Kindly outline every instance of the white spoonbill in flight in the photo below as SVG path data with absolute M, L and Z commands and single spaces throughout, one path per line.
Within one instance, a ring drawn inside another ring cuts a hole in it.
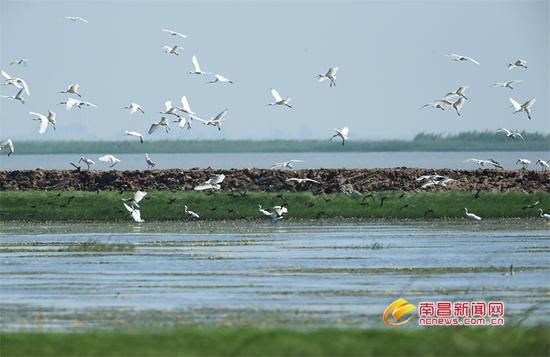
M 82 17 L 78 16 L 66 16 L 65 19 L 76 23 L 78 21 L 84 23 L 88 23 L 89 21 Z
M 194 56 L 193 54 L 192 58 L 193 70 L 187 73 L 191 74 L 202 75 L 208 74 L 211 74 L 211 72 L 206 72 L 201 70 L 198 60 L 195 54 Z
M 184 94 L 181 99 L 182 107 L 174 107 L 177 109 L 189 115 L 192 115 L 197 114 L 191 110 L 187 97 Z
M 175 45 L 171 47 L 167 45 L 163 45 L 162 48 L 163 51 L 168 54 L 171 54 L 179 56 L 179 53 L 177 52 L 178 48 L 185 49 L 181 46 L 177 45 Z
M 81 156 L 79 162 L 83 162 L 87 165 L 87 169 L 90 170 L 90 166 L 93 165 L 95 165 L 95 162 L 92 160 L 83 156 Z
M 184 38 L 188 38 L 187 37 L 185 34 L 171 30 L 167 29 L 162 29 L 161 31 L 168 33 L 171 36 Z
M 133 197 L 132 197 L 128 199 L 123 199 L 122 201 L 129 206 L 133 208 L 140 208 L 139 203 L 147 194 L 146 192 L 139 190 L 134 193 Z
M 440 99 L 426 104 L 419 109 L 422 109 L 426 107 L 431 107 L 431 108 L 444 110 L 447 108 L 451 108 L 453 103 L 445 99 Z
M 226 175 L 222 174 L 217 174 L 213 176 L 208 180 L 202 184 L 194 187 L 194 190 L 201 191 L 211 189 L 215 190 L 219 190 L 221 187 L 220 183 L 221 184 L 224 180 Z
M 139 110 L 142 114 L 145 114 L 143 109 L 142 108 L 139 104 L 135 103 L 132 102 L 129 106 L 123 107 L 123 109 L 128 109 L 132 115 L 133 114 L 135 113 Z
M 519 83 L 523 81 L 521 80 L 510 80 L 512 81 L 504 82 L 498 82 L 492 85 L 491 87 L 497 87 L 508 88 L 513 90 L 515 88 L 511 86 L 515 84 L 515 83 Z
M 301 163 L 305 161 L 303 160 L 289 160 L 289 161 L 277 163 L 271 166 L 271 169 L 280 168 L 285 168 L 292 169 L 295 163 Z
M 515 131 L 511 131 L 505 128 L 500 128 L 495 132 L 502 132 L 508 138 L 510 138 L 514 140 L 519 137 L 522 141 L 525 141 L 524 137 L 522 136 L 520 132 Z
M 56 121 L 56 113 L 52 112 L 53 111 L 48 111 L 48 115 L 47 116 L 34 112 L 29 112 L 29 114 L 33 115 L 36 117 L 32 120 L 40 121 L 40 125 L 39 134 L 44 134 L 46 131 L 49 123 L 50 124 L 51 123 L 55 131 L 56 127 L 55 128 Z
M 481 221 L 481 218 L 475 214 L 473 213 L 469 213 L 467 208 L 464 208 L 466 217 L 470 220 Z
M 127 136 L 131 136 L 139 138 L 141 143 L 143 143 L 143 135 L 136 131 L 125 131 L 125 135 Z
M 0 152 L 3 148 L 7 148 L 8 150 L 8 154 L 6 155 L 10 156 L 14 151 L 14 145 L 11 139 L 8 139 L 1 143 L 0 144 Z
M 164 104 L 165 108 L 165 110 L 164 112 L 160 112 L 158 113 L 169 115 L 173 115 L 178 116 L 177 112 L 179 108 L 177 106 L 173 106 L 171 101 L 169 99 L 167 102 L 166 100 Z
M 531 99 L 527 101 L 521 105 L 516 101 L 512 98 L 509 98 L 510 103 L 511 101 L 512 106 L 514 109 L 514 114 L 515 114 L 522 111 L 526 113 L 529 119 L 531 119 L 531 109 L 534 104 L 535 104 L 536 100 L 537 99 Z
M 67 90 L 59 92 L 60 93 L 76 94 L 77 95 L 80 97 L 81 97 L 81 94 L 78 92 L 79 84 L 70 84 L 67 89 Z
M 283 99 L 275 88 L 271 88 L 271 93 L 275 100 L 273 103 L 268 103 L 269 106 L 280 105 L 284 105 L 290 108 L 293 108 L 287 103 L 291 101 L 291 98 L 289 97 Z
M 349 128 L 347 127 L 345 127 L 341 129 L 340 130 L 336 129 L 333 130 L 337 133 L 331 137 L 329 141 L 330 141 L 336 137 L 340 137 L 342 139 L 342 143 L 343 147 L 345 145 L 345 141 L 348 140 Z
M 13 61 L 10 63 L 10 67 L 12 65 L 21 65 L 21 64 L 25 66 L 27 65 L 28 61 L 27 59 L 18 59 Z
M 479 159 L 473 158 L 469 158 L 471 159 L 467 159 L 466 162 L 473 162 L 480 166 L 481 166 L 485 167 L 486 163 L 488 165 L 492 165 L 495 167 L 503 169 L 501 168 L 503 168 L 500 164 L 500 163 L 495 160 L 492 159 L 488 160 Z
M 453 61 L 469 61 L 478 65 L 480 64 L 479 62 L 472 58 L 467 56 L 451 53 L 452 54 L 448 54 L 445 56 L 451 57 Z
M 539 165 L 541 166 L 541 170 L 546 171 L 546 169 L 549 169 L 550 167 L 549 161 L 546 161 L 542 159 L 538 159 L 535 165 Z
M 227 78 L 223 76 L 218 74 L 214 74 L 215 79 L 208 82 L 209 83 L 228 83 L 233 84 L 233 81 L 232 81 Z
M 527 65 L 527 61 L 526 61 L 522 59 L 518 59 L 513 62 L 508 64 L 507 67 L 508 71 L 509 70 L 519 67 L 528 68 Z
M 0 96 L 1 98 L 5 98 L 14 100 L 18 100 L 23 104 L 25 104 L 25 99 L 24 101 L 23 94 L 24 88 L 22 88 L 16 93 L 18 94 L 10 96 L 6 96 L 4 95 Z
M 168 133 L 170 130 L 169 125 L 169 121 L 165 118 L 167 117 L 161 117 L 160 121 L 152 124 L 148 132 L 150 134 L 152 134 L 158 128 L 162 126 L 165 128 L 166 133 Z
M 295 178 L 294 177 L 284 180 L 287 182 L 296 182 L 299 184 L 301 184 L 305 182 L 309 182 L 319 184 L 320 182 L 316 180 L 308 178 Z
M 339 68 L 337 67 L 330 67 L 326 73 L 327 74 L 319 74 L 318 77 L 318 81 L 321 82 L 322 82 L 328 79 L 330 80 L 330 87 L 335 86 L 336 86 L 335 80 L 336 78 L 336 74 Z
M 101 156 L 98 160 L 102 162 L 108 163 L 112 164 L 108 167 L 111 168 L 115 166 L 115 165 L 121 161 L 121 160 L 112 155 L 108 154 L 107 155 Z
M 0 73 L 5 79 L 3 83 L 3 85 L 13 85 L 17 88 L 20 89 L 24 89 L 25 92 L 27 96 L 30 96 L 30 93 L 29 88 L 25 80 L 21 79 L 23 78 L 12 77 L 7 73 L 1 69 Z
M 191 119 L 196 120 L 203 123 L 203 124 L 208 126 L 208 125 L 212 126 L 217 127 L 220 132 L 221 130 L 221 126 L 223 122 L 228 111 L 228 109 L 226 109 L 220 113 L 215 117 L 211 118 L 208 120 L 202 119 L 197 117 L 193 115 L 189 115 Z
M 276 210 L 274 206 L 272 213 L 266 210 L 260 205 L 258 205 L 259 212 L 263 214 L 263 215 L 271 218 L 272 223 L 275 223 L 280 220 L 284 218 L 283 214 L 287 212 L 287 211 L 286 207 L 276 206 L 277 208 Z
M 469 99 L 464 95 L 465 90 L 470 87 L 468 86 L 460 86 L 456 91 L 452 91 L 446 94 L 444 98 L 447 98 L 451 96 L 456 96 L 461 97 L 467 100 Z

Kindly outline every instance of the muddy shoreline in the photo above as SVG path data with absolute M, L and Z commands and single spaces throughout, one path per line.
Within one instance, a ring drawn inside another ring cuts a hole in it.
M 333 193 L 353 190 L 364 192 L 396 190 L 413 192 L 418 191 L 453 190 L 507 192 L 505 191 L 550 192 L 550 172 L 515 170 L 474 170 L 397 168 L 393 169 L 319 169 L 289 170 L 244 169 L 216 170 L 208 169 L 124 171 L 114 170 L 109 171 L 41 170 L 0 171 L 0 191 L 37 190 L 77 190 L 86 191 L 109 190 L 189 190 L 205 181 L 214 174 L 225 174 L 226 178 L 222 185 L 222 190 L 227 191 L 239 190 L 276 192 L 281 191 L 311 191 L 315 193 Z M 422 189 L 422 183 L 414 181 L 420 176 L 435 173 L 458 180 L 445 187 L 437 187 Z M 318 180 L 321 184 L 288 182 L 284 181 L 292 177 L 308 178 Z

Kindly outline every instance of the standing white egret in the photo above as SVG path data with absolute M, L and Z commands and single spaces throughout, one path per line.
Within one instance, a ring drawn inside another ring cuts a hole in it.
M 203 124 L 208 126 L 208 125 L 212 126 L 217 127 L 219 131 L 221 130 L 221 126 L 223 122 L 228 111 L 226 108 L 223 112 L 219 113 L 216 117 L 212 117 L 208 120 L 202 119 L 197 117 L 193 115 L 189 115 L 192 120 L 196 120 L 203 123 Z
M 136 131 L 125 131 L 125 135 L 127 136 L 131 136 L 139 138 L 141 143 L 143 143 L 143 135 Z
M 83 162 L 87 165 L 87 169 L 90 170 L 90 166 L 93 165 L 95 165 L 95 162 L 92 160 L 83 156 L 81 156 L 79 162 Z
M 287 103 L 291 101 L 291 98 L 289 97 L 283 99 L 277 91 L 276 89 L 272 88 L 271 89 L 271 93 L 275 100 L 276 101 L 272 103 L 268 103 L 269 106 L 280 105 L 284 105 L 290 108 L 293 108 Z
M 521 105 L 512 98 L 509 98 L 509 100 L 512 104 L 512 106 L 514 109 L 514 114 L 523 111 L 527 114 L 528 118 L 531 119 L 531 114 L 530 116 L 531 109 L 534 104 L 536 101 L 536 99 L 531 99 L 527 101 Z
M 324 80 L 329 79 L 330 81 L 330 87 L 335 86 L 336 86 L 335 80 L 336 78 L 336 74 L 339 68 L 337 67 L 330 67 L 326 73 L 327 74 L 319 74 L 318 77 L 318 81 L 321 82 L 326 81 Z
M 36 117 L 32 120 L 40 121 L 40 125 L 39 134 L 42 134 L 46 132 L 49 123 L 50 124 L 51 123 L 55 131 L 56 127 L 55 128 L 56 121 L 56 113 L 52 112 L 53 111 L 48 111 L 48 115 L 47 116 L 37 113 L 33 112 L 29 112 L 29 114 L 33 115 Z
M 516 166 L 518 163 L 523 166 L 521 167 L 526 170 L 527 170 L 528 166 L 532 163 L 530 160 L 521 158 L 516 161 Z
M 14 151 L 14 145 L 12 140 L 10 139 L 8 139 L 1 143 L 0 144 L 0 152 L 3 148 L 7 148 L 8 150 L 8 156 L 12 156 L 11 155 Z
M 194 190 L 200 191 L 209 189 L 218 190 L 222 187 L 221 186 L 220 184 L 224 181 L 226 175 L 222 174 L 217 174 L 213 176 L 208 180 L 202 184 L 194 187 Z
M 550 214 L 546 214 L 542 209 L 537 210 L 539 211 L 540 217 L 544 219 L 546 221 L 550 221 Z
M 187 73 L 191 74 L 202 75 L 209 74 L 212 72 L 206 72 L 201 70 L 198 60 L 195 54 L 194 56 L 193 54 L 192 58 L 193 70 Z
M 190 210 L 189 210 L 187 205 L 184 205 L 184 210 L 185 214 L 186 214 L 192 219 L 197 219 L 201 217 L 195 212 Z
M 18 59 L 13 61 L 10 63 L 10 67 L 12 65 L 21 65 L 21 64 L 25 66 L 27 65 L 28 61 L 27 59 Z
M 456 96 L 461 97 L 467 100 L 469 99 L 464 95 L 465 90 L 470 87 L 468 86 L 459 86 L 457 90 L 447 93 L 444 98 L 446 98 L 452 96 Z
M 478 65 L 480 64 L 479 62 L 470 57 L 462 55 L 452 53 L 445 56 L 451 57 L 454 61 L 469 61 Z
M 300 163 L 305 161 L 303 160 L 289 160 L 289 161 L 277 163 L 271 166 L 271 169 L 278 168 L 285 168 L 292 169 L 295 163 Z
M 162 48 L 162 49 L 165 53 L 172 54 L 179 56 L 179 53 L 177 52 L 178 48 L 185 49 L 181 46 L 177 45 L 175 45 L 171 47 L 167 45 L 163 45 Z
M 27 96 L 30 96 L 30 91 L 28 86 L 25 80 L 21 79 L 23 78 L 12 77 L 7 73 L 1 69 L 0 73 L 5 79 L 3 83 L 3 85 L 12 85 L 19 89 L 24 89 L 25 92 Z
M 464 105 L 465 100 L 464 97 L 459 97 L 457 101 L 453 102 L 452 106 L 455 110 L 458 116 L 461 116 L 460 111 Z
M 519 67 L 528 68 L 527 65 L 527 61 L 526 61 L 522 59 L 518 59 L 513 62 L 508 64 L 507 67 L 508 70 Z
M 492 85 L 491 87 L 499 87 L 508 88 L 513 90 L 514 89 L 512 86 L 513 84 L 522 82 L 522 80 L 511 80 L 513 81 L 503 82 L 498 82 Z
M 149 153 L 145 153 L 145 160 L 147 164 L 149 170 L 150 169 L 154 168 L 156 166 L 155 162 L 152 160 L 148 154 Z
M 469 213 L 467 208 L 464 208 L 466 217 L 471 220 L 473 220 L 480 221 L 481 219 L 480 217 L 473 213 Z
M 348 140 L 349 128 L 347 127 L 345 127 L 341 129 L 340 130 L 336 129 L 333 130 L 337 133 L 331 137 L 329 141 L 335 138 L 335 137 L 339 137 L 342 139 L 342 143 L 343 147 L 345 145 L 345 141 Z
M 88 23 L 88 19 L 87 21 L 85 18 L 78 16 L 65 16 L 65 20 L 66 19 L 73 22 L 79 21 L 83 23 Z
M 503 132 L 506 137 L 515 140 L 518 136 L 521 140 L 525 141 L 524 137 L 522 136 L 520 132 L 515 131 L 511 131 L 505 128 L 500 128 L 495 132 Z
M 228 78 L 224 77 L 223 76 L 218 74 L 214 74 L 215 79 L 208 82 L 209 83 L 228 83 L 233 84 L 233 81 L 229 80 Z
M 166 133 L 168 133 L 170 130 L 169 125 L 169 121 L 165 118 L 167 117 L 161 117 L 160 121 L 152 124 L 148 132 L 150 134 L 151 134 L 158 128 L 162 126 L 165 128 Z
M 549 159 L 549 161 L 545 161 L 545 160 L 539 158 L 535 164 L 535 165 L 539 165 L 541 166 L 541 170 L 546 171 L 546 169 L 550 168 Z
M 81 94 L 78 92 L 79 84 L 69 84 L 67 90 L 59 92 L 60 93 L 75 94 L 81 97 Z
M 125 109 L 129 109 L 130 113 L 133 114 L 137 112 L 138 110 L 142 113 L 145 114 L 143 109 L 142 108 L 139 104 L 131 102 L 129 106 L 126 106 L 122 108 Z
M 24 101 L 23 94 L 24 88 L 21 88 L 17 93 L 16 95 L 8 96 L 3 96 L 5 95 L 0 96 L 1 98 L 5 98 L 14 100 L 18 100 L 23 104 L 25 104 L 25 99 Z
M 108 167 L 111 168 L 121 161 L 121 160 L 112 155 L 108 154 L 98 158 L 100 159 L 97 159 L 102 162 L 108 163 L 112 164 Z
M 162 29 L 161 31 L 169 33 L 170 36 L 185 38 L 187 38 L 187 36 L 185 34 L 174 31 L 167 29 Z
M 431 108 L 444 110 L 451 107 L 453 103 L 445 99 L 440 99 L 426 104 L 421 107 L 420 109 L 422 109 L 426 107 L 431 107 Z

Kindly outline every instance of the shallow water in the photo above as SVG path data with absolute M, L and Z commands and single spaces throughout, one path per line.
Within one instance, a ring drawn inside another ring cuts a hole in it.
M 550 152 L 355 152 L 343 153 L 331 152 L 329 153 L 197 153 L 150 154 L 159 169 L 180 168 L 204 168 L 211 167 L 221 169 L 254 167 L 259 168 L 269 168 L 275 163 L 295 159 L 300 159 L 306 161 L 295 165 L 295 168 L 381 168 L 404 167 L 468 169 L 479 167 L 471 162 L 464 162 L 469 158 L 487 159 L 492 158 L 498 161 L 507 169 L 520 168 L 514 163 L 520 158 L 528 158 L 534 163 L 539 158 L 546 158 L 550 156 Z M 69 162 L 77 163 L 81 155 L 73 154 L 48 154 L 46 155 L 15 155 L 11 157 L 0 156 L 0 170 L 15 170 L 40 168 L 47 169 L 73 169 Z M 143 154 L 115 154 L 122 161 L 114 167 L 120 169 L 147 169 Z M 96 162 L 95 169 L 108 169 L 108 165 L 97 161 L 98 155 L 85 155 Z
M 488 220 L 473 224 L 462 220 L 440 221 L 368 221 L 282 222 L 276 225 L 240 221 L 206 223 L 202 222 L 126 224 L 79 224 L 57 223 L 37 224 L 3 223 L 0 227 L 1 329 L 77 330 L 90 328 L 147 327 L 169 327 L 183 324 L 349 326 L 381 326 L 381 313 L 388 304 L 400 296 L 412 302 L 446 300 L 454 301 L 501 300 L 505 302 L 507 322 L 518 321 L 525 315 L 527 324 L 549 323 L 550 263 L 548 258 L 550 239 L 547 227 L 540 220 Z M 512 263 L 516 269 L 513 276 L 505 274 Z M 120 244 L 121 251 L 110 251 L 114 244 Z

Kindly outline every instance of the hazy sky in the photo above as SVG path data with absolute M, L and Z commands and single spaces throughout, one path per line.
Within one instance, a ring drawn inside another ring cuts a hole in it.
M 418 1 L 372 2 L 368 1 L 238 2 L 60 1 L 8 1 L 0 0 L 0 66 L 11 75 L 24 78 L 30 86 L 31 95 L 25 104 L 0 98 L 0 139 L 122 139 L 125 130 L 147 131 L 151 123 L 158 120 L 165 99 L 178 103 L 182 95 L 187 95 L 193 110 L 201 117 L 212 117 L 226 108 L 230 109 L 221 132 L 194 122 L 192 131 L 173 126 L 169 135 L 158 129 L 149 139 L 207 139 L 329 138 L 334 128 L 349 126 L 351 139 L 411 138 L 419 132 L 453 133 L 470 130 L 494 130 L 500 127 L 550 133 L 550 1 Z M 462 85 L 469 85 L 466 95 L 470 98 L 459 117 L 453 112 L 418 108 Z M 79 83 L 84 98 L 99 107 L 68 111 L 58 103 L 68 96 L 57 93 L 71 83 Z M 219 73 L 233 80 L 233 85 L 205 84 L 210 78 L 188 74 L 193 53 L 197 55 L 203 70 Z M 49 108 L 57 112 L 57 130 L 38 135 L 38 122 L 32 121 L 28 111 L 46 113 Z M 508 96 L 520 102 L 537 98 L 530 121 L 523 112 L 512 116 Z M 265 106 L 271 100 L 270 87 L 278 89 L 282 96 L 291 96 L 293 108 Z M 337 87 L 330 88 L 328 82 L 317 83 L 316 75 L 331 66 L 338 66 Z M 444 55 L 453 52 L 476 58 L 482 65 L 454 62 Z M 177 57 L 161 51 L 162 44 L 181 44 L 185 48 Z M 132 115 L 120 108 L 133 101 L 142 105 L 146 113 Z M 490 88 L 491 83 L 522 79 L 515 89 Z M 528 69 L 507 70 L 506 65 L 517 58 L 528 60 Z M 188 39 L 172 38 L 162 31 L 163 27 L 188 34 Z M 68 22 L 64 16 L 82 16 L 89 20 L 88 24 Z M 14 95 L 17 90 L 12 86 L 0 86 L 1 95 Z M 10 62 L 19 58 L 29 59 L 28 66 L 9 66 Z

